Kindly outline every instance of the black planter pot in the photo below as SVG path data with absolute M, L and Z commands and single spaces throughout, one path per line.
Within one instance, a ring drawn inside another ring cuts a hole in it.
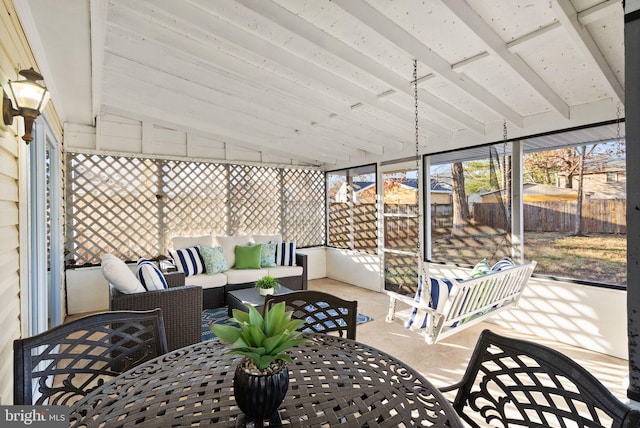
M 243 361 L 236 367 L 234 378 L 234 394 L 236 402 L 244 414 L 252 418 L 261 420 L 266 418 L 270 418 L 276 413 L 286 394 L 289 384 L 289 374 L 287 365 L 282 361 L 280 369 L 273 373 L 265 375 L 256 375 L 245 372 Z

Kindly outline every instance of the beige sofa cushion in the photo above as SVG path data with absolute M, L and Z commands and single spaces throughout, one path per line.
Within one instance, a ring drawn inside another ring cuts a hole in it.
M 253 241 L 253 242 L 258 243 L 271 243 L 269 242 L 277 243 L 282 241 L 282 235 L 280 234 L 274 234 L 272 235 L 252 235 Z
M 172 245 L 174 250 L 185 248 L 200 246 L 213 247 L 213 235 L 202 235 L 204 236 L 192 237 L 185 237 L 177 236 L 172 238 Z
M 267 268 L 270 276 L 277 278 L 282 278 L 287 277 L 298 276 L 302 275 L 303 271 L 303 266 L 276 266 Z
M 227 276 L 223 273 L 218 273 L 213 275 L 209 275 L 205 273 L 206 274 L 201 274 L 189 276 L 185 280 L 185 285 L 193 285 L 200 286 L 204 289 L 222 287 L 227 284 Z
M 268 268 L 263 268 L 261 269 L 246 269 L 236 270 L 234 269 L 227 271 L 224 273 L 227 277 L 227 284 L 241 284 L 245 283 L 254 282 L 268 274 Z

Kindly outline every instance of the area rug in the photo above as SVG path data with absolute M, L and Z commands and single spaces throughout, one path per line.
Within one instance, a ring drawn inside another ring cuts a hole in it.
M 227 306 L 219 308 L 202 310 L 202 341 L 214 339 L 216 337 L 210 329 L 210 325 L 213 324 L 234 325 L 229 319 L 227 312 Z M 357 324 L 362 324 L 373 320 L 373 318 L 364 314 L 358 313 L 357 316 Z

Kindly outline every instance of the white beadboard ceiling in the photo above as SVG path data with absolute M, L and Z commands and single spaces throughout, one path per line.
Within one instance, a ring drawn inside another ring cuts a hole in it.
M 531 135 L 624 117 L 624 49 L 622 1 L 618 0 L 108 0 L 14 0 L 55 106 L 65 124 L 93 126 L 106 116 L 117 116 L 179 131 L 219 148 L 221 143 L 231 148 L 274 154 L 295 164 L 332 167 L 387 161 L 415 154 L 413 59 L 418 60 L 418 75 L 420 152 L 433 153 L 502 140 L 505 120 L 509 138 Z

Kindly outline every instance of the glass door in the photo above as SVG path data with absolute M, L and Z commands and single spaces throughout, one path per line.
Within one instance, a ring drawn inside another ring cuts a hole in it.
M 381 172 L 383 215 L 383 231 L 382 250 L 383 256 L 385 289 L 404 294 L 413 293 L 417 282 L 418 268 L 418 262 L 421 250 L 419 239 L 421 233 L 420 216 L 420 204 L 419 195 L 422 187 L 418 181 L 417 167 L 415 163 L 411 165 L 393 165 Z

